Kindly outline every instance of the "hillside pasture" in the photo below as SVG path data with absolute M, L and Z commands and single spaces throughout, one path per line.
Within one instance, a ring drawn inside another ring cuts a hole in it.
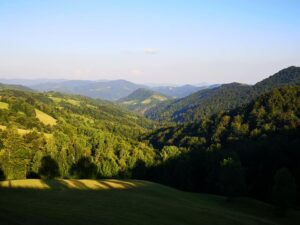
M 4 102 L 0 102 L 0 109 L 7 109 L 8 111 L 9 107 L 9 104 Z
M 18 134 L 23 135 L 25 135 L 31 132 L 33 132 L 33 130 L 23 129 L 19 129 L 18 127 L 17 132 L 18 130 Z M 53 137 L 53 134 L 47 133 L 43 133 L 46 138 L 48 139 Z M 6 126 L 2 125 L 0 125 L 0 129 L 2 130 L 6 130 L 7 128 Z
M 283 218 L 275 217 L 273 206 L 258 201 L 244 198 L 228 201 L 223 197 L 211 195 L 182 192 L 165 186 L 150 182 L 134 180 L 40 180 L 20 180 L 0 182 L 0 220 L 2 225 L 11 224 L 27 225 L 43 224 L 74 225 L 78 224 L 125 225 L 137 224 L 142 225 L 198 225 L 202 224 L 217 225 L 229 224 L 234 225 L 268 225 L 275 224 L 294 225 L 299 222 L 300 216 L 299 211 L 290 211 L 287 217 Z
M 56 125 L 57 121 L 56 119 L 55 119 L 51 116 L 37 109 L 36 110 L 35 108 L 36 116 L 43 124 L 52 126 L 55 125 Z

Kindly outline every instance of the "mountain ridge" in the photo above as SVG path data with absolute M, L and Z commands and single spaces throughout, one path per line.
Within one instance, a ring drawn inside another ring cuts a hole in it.
M 248 103 L 256 97 L 276 87 L 287 85 L 300 84 L 300 67 L 291 66 L 280 71 L 254 85 L 247 85 L 234 82 L 228 84 L 224 84 L 215 88 L 209 89 L 201 90 L 181 99 L 172 101 L 171 103 L 165 104 L 161 104 L 151 109 L 145 113 L 146 117 L 156 120 L 167 120 L 175 122 L 181 122 L 196 121 L 223 110 L 226 111 L 242 105 Z

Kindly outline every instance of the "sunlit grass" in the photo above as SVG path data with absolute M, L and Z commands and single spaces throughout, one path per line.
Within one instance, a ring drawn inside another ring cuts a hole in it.
M 116 180 L 112 179 L 102 180 L 98 180 L 84 179 L 80 180 L 72 179 L 67 180 L 67 179 L 48 180 L 36 179 L 26 179 L 22 180 L 8 180 L 0 182 L 0 188 L 19 188 L 42 189 L 66 189 L 89 190 L 96 190 L 119 189 L 126 189 L 135 187 L 139 187 L 143 186 L 147 182 L 139 181 L 134 181 Z
M 0 109 L 8 109 L 9 108 L 9 104 L 4 102 L 0 102 Z
M 64 101 L 75 106 L 80 106 L 80 101 L 72 99 L 62 98 L 50 96 L 48 97 L 53 100 L 55 103 L 59 103 Z
M 18 127 L 17 132 L 18 130 L 18 134 L 23 135 L 25 135 L 31 132 L 33 132 L 33 130 L 23 129 L 19 129 Z M 45 133 L 41 133 L 48 139 L 49 139 L 53 137 L 53 134 Z M 0 125 L 0 129 L 2 130 L 6 130 L 7 128 L 6 126 L 2 125 Z M 40 133 L 39 131 L 38 133 Z
M 72 99 L 68 99 L 65 101 L 75 106 L 80 106 L 80 101 Z
M 59 103 L 64 100 L 62 98 L 49 96 L 50 100 L 51 98 L 55 103 Z
M 36 116 L 40 121 L 46 125 L 52 125 L 50 126 L 56 125 L 57 121 L 56 119 L 55 119 L 51 116 L 37 109 L 35 109 L 36 115 Z

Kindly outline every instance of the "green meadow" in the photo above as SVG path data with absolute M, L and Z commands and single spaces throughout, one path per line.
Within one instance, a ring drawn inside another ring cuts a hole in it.
M 4 102 L 0 102 L 0 109 L 9 109 L 9 104 Z
M 294 225 L 300 221 L 300 213 L 296 211 L 289 211 L 287 217 L 282 218 L 274 216 L 274 209 L 271 205 L 254 200 L 243 198 L 228 201 L 222 197 L 211 195 L 182 192 L 156 183 L 134 180 L 37 180 L 30 180 L 0 181 L 0 224 L 6 225 L 20 224 L 29 225 L 41 224 L 70 225 L 80 224 L 125 225 L 141 224 L 150 225 L 182 225 L 186 224 L 193 225 L 199 224 L 220 225 L 226 224 L 231 225 L 246 225 L 275 224 Z

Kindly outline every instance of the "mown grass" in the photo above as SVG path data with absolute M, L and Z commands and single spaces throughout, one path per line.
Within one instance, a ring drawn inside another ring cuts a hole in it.
M 99 181 L 91 180 L 23 180 L 21 181 L 2 182 L 1 184 L 8 187 L 10 182 L 11 188 L 0 188 L 0 224 L 44 224 L 56 224 L 73 225 L 77 224 L 130 225 L 139 224 L 144 225 L 181 225 L 188 224 L 193 225 L 200 224 L 219 225 L 227 224 L 232 225 L 243 224 L 247 225 L 256 224 L 298 224 L 300 220 L 299 212 L 293 211 L 285 218 L 278 218 L 274 215 L 273 207 L 267 204 L 248 199 L 239 199 L 228 202 L 222 197 L 217 196 L 182 192 L 168 187 L 153 183 L 144 181 L 129 180 L 125 181 L 117 180 L 103 180 Z
M 36 115 L 36 116 L 40 121 L 46 125 L 52 125 L 50 126 L 56 125 L 57 121 L 56 119 L 55 119 L 51 116 L 37 109 L 35 109 Z
M 9 108 L 9 104 L 4 102 L 0 102 L 0 109 L 8 109 Z

